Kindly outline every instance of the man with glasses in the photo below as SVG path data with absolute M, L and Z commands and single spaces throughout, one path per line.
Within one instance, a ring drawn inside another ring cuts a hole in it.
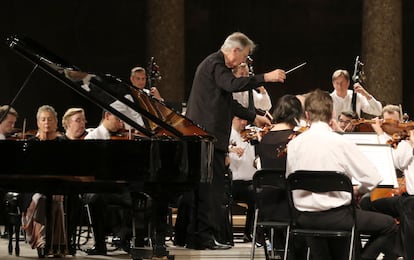
M 229 241 L 220 240 L 217 244 L 220 223 L 225 219 L 220 209 L 223 203 L 225 163 L 225 157 L 228 149 L 231 126 L 233 116 L 237 116 L 252 122 L 259 126 L 270 125 L 270 120 L 243 107 L 233 99 L 232 92 L 245 91 L 259 87 L 265 82 L 284 82 L 286 76 L 284 70 L 276 69 L 267 73 L 237 78 L 233 75 L 232 70 L 244 62 L 255 46 L 254 42 L 241 32 L 235 32 L 228 36 L 219 50 L 206 58 L 201 62 L 196 71 L 188 103 L 186 116 L 199 124 L 216 137 L 213 159 L 213 176 L 212 183 L 201 183 L 194 194 L 198 204 L 192 222 L 189 227 L 187 247 L 195 249 L 227 249 L 231 246 L 221 244 Z

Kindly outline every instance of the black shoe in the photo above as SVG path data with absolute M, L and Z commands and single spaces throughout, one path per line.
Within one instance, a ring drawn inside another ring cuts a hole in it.
M 252 235 L 248 234 L 244 234 L 243 238 L 243 242 L 245 243 L 250 242 L 252 242 Z
M 106 248 L 102 248 L 94 246 L 94 247 L 91 248 L 86 250 L 86 253 L 89 255 L 107 255 L 107 251 Z
M 210 249 L 211 250 L 224 250 L 232 248 L 232 245 L 222 244 L 213 239 L 212 239 L 202 243 L 189 243 L 187 246 L 187 248 L 191 249 L 200 250 Z

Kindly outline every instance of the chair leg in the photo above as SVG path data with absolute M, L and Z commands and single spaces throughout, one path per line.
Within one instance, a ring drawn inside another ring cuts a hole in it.
M 16 218 L 17 224 L 15 226 L 15 231 L 14 229 L 15 237 L 15 255 L 18 256 L 20 255 L 20 249 L 19 245 L 20 235 L 20 227 L 21 229 L 20 220 L 21 222 L 20 215 L 17 220 Z
M 7 225 L 8 239 L 8 251 L 9 255 L 12 255 L 13 249 L 12 236 L 13 238 L 13 224 L 8 223 Z
M 286 233 L 285 249 L 284 254 L 284 260 L 287 260 L 289 246 L 290 232 L 290 226 L 287 226 Z
M 252 242 L 251 255 L 250 260 L 253 260 L 254 258 L 256 242 L 257 228 L 258 215 L 259 211 L 258 209 L 255 209 L 255 214 L 254 218 L 253 229 Z
M 347 259 L 352 260 L 353 258 L 354 247 L 355 233 L 355 226 L 353 226 L 352 229 L 350 240 L 349 256 L 349 258 Z

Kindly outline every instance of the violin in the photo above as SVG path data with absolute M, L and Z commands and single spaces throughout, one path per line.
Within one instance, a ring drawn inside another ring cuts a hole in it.
M 393 134 L 391 139 L 387 141 L 387 144 L 391 145 L 395 150 L 400 142 L 403 140 L 408 140 L 410 137 L 409 133 L 407 131 L 404 131 L 396 133 Z
M 146 136 L 140 132 L 135 130 L 130 129 L 132 130 L 132 131 L 124 129 L 119 130 L 119 131 L 111 133 L 110 141 L 111 140 L 136 140 Z
M 397 120 L 389 119 L 384 119 L 381 126 L 384 132 L 390 135 L 397 133 L 414 129 L 414 122 L 410 121 L 411 122 L 401 122 Z M 357 119 L 351 120 L 351 123 L 355 126 L 357 126 L 365 124 L 375 124 L 376 122 L 375 120 L 371 120 L 360 118 L 362 119 Z
M 406 184 L 405 177 L 400 177 L 402 178 L 397 178 L 398 186 L 398 188 L 375 188 L 371 193 L 370 200 L 373 201 L 383 198 L 392 197 L 401 195 L 406 192 Z
M 37 128 L 36 130 L 22 131 L 19 129 L 14 129 L 12 132 L 7 135 L 6 136 L 6 140 L 26 140 L 36 136 L 37 134 Z
M 266 127 L 261 128 L 254 126 L 248 126 L 243 130 L 240 133 L 240 135 L 243 141 L 246 142 L 258 142 L 260 137 L 261 137 L 268 133 L 268 131 L 274 126 L 272 125 L 268 126 L 264 126 Z
M 287 155 L 287 146 L 290 141 L 300 134 L 304 132 L 309 129 L 309 126 L 299 126 L 301 127 L 297 127 L 294 129 L 294 133 L 288 136 L 287 143 L 283 146 L 281 146 L 276 149 L 277 151 L 277 157 L 280 158 L 285 158 Z

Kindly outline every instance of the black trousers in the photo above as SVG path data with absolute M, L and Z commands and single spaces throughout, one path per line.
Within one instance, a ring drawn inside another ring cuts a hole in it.
M 362 259 L 376 259 L 381 252 L 387 255 L 394 254 L 394 248 L 391 246 L 394 245 L 398 229 L 397 225 L 392 217 L 387 215 L 375 212 L 357 209 L 356 214 L 357 224 L 356 222 L 357 233 L 370 235 L 370 239 L 360 253 Z M 322 212 L 302 212 L 298 218 L 298 222 L 301 226 L 305 227 L 327 229 L 346 229 L 351 227 L 352 223 L 351 221 L 352 217 L 351 211 L 346 206 Z M 328 259 L 348 259 L 348 243 L 345 243 L 343 239 L 335 239 L 317 238 L 315 239 L 309 239 L 308 242 L 311 248 L 311 252 L 313 259 L 323 260 Z
M 232 192 L 233 200 L 239 202 L 245 202 L 248 206 L 245 225 L 244 234 L 249 235 L 250 235 L 252 231 L 254 212 L 254 192 L 253 188 L 252 181 L 240 180 L 234 180 L 232 184 Z
M 397 241 L 401 243 L 397 245 L 397 247 L 404 258 L 405 259 L 414 259 L 414 248 L 412 245 L 412 241 L 414 241 L 414 196 L 405 194 L 398 196 L 378 199 L 370 203 L 370 209 L 374 211 L 383 213 L 391 216 L 399 220 L 400 223 L 399 234 Z
M 213 166 L 213 178 L 211 183 L 200 183 L 195 191 L 191 210 L 192 214 L 191 215 L 190 223 L 187 230 L 187 242 L 191 241 L 191 243 L 204 243 L 216 237 L 220 242 L 224 243 L 228 241 L 220 241 L 220 225 L 226 217 L 223 212 L 222 207 L 224 200 L 224 195 L 225 191 L 224 187 L 225 179 L 225 152 L 220 150 L 214 149 Z

